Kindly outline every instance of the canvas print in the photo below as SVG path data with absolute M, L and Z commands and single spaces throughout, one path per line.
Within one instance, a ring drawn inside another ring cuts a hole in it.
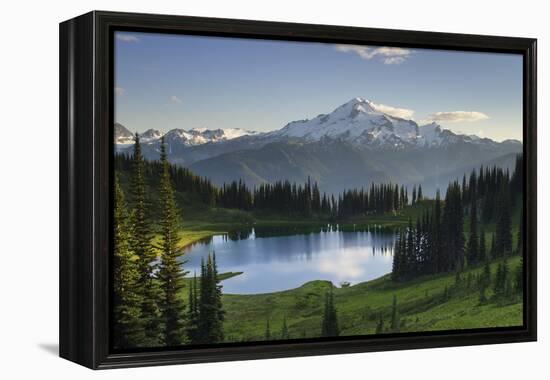
M 519 327 L 523 325 L 523 232 L 522 56 L 511 54 L 168 34 L 122 31 L 114 33 L 112 240 L 112 288 L 110 340 L 114 350 L 174 348 L 379 336 Z

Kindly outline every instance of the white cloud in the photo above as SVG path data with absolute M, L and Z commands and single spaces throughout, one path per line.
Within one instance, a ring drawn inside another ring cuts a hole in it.
M 370 60 L 378 56 L 384 64 L 402 64 L 411 55 L 412 51 L 409 49 L 394 47 L 373 47 L 357 45 L 335 45 L 335 50 L 346 53 L 350 52 L 358 55 L 361 59 Z
M 175 103 L 181 104 L 183 102 L 181 98 L 177 97 L 176 95 L 172 95 L 170 98 L 171 101 Z
M 129 34 L 123 34 L 117 33 L 116 35 L 116 39 L 123 42 L 134 43 L 136 43 L 140 41 L 136 36 Z
M 405 119 L 411 119 L 414 114 L 415 111 L 410 109 L 393 107 L 388 105 L 371 103 L 372 106 L 377 110 L 392 116 Z
M 398 57 L 389 57 L 384 59 L 384 63 L 387 64 L 400 64 L 404 62 L 405 60 L 405 58 L 401 56 L 396 56 Z
M 437 112 L 430 115 L 426 118 L 431 121 L 452 123 L 455 122 L 474 122 L 489 119 L 489 116 L 481 112 L 473 111 L 451 111 L 447 112 Z
M 120 87 L 116 86 L 118 87 L 115 87 L 115 94 L 118 96 L 124 95 L 126 91 L 124 88 Z

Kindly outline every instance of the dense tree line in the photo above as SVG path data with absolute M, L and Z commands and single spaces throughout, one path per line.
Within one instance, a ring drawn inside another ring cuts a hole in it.
M 221 293 L 215 259 L 210 259 L 201 272 L 200 296 L 190 298 L 189 311 L 182 300 L 181 294 L 184 286 L 183 279 L 185 275 L 180 258 L 182 251 L 177 248 L 179 219 L 181 214 L 176 204 L 173 177 L 178 177 L 180 186 L 188 186 L 198 193 L 202 185 L 214 189 L 206 182 L 184 171 L 178 170 L 168 163 L 163 139 L 161 143 L 160 161 L 154 163 L 146 162 L 141 154 L 139 136 L 137 133 L 132 156 L 117 156 L 117 168 L 126 167 L 130 176 L 130 200 L 127 201 L 119 179 L 118 170 L 115 174 L 113 222 L 114 257 L 113 264 L 114 315 L 113 343 L 116 348 L 167 346 L 176 346 L 189 342 L 198 342 L 192 332 L 192 326 L 198 326 L 200 343 L 223 341 Z M 148 190 L 154 186 L 158 189 L 158 196 L 154 203 L 148 196 Z M 196 295 L 196 279 L 190 289 L 190 295 Z M 157 244 L 152 244 L 154 233 L 158 234 Z M 158 176 L 156 182 L 148 183 L 152 176 Z M 157 217 L 153 217 L 151 212 L 153 208 L 157 209 Z
M 209 180 L 193 174 L 189 169 L 181 166 L 168 163 L 171 181 L 175 192 L 189 194 L 194 198 L 207 205 L 212 206 L 216 205 L 218 198 L 218 189 Z M 163 169 L 163 164 L 159 161 L 140 160 L 140 164 L 142 167 L 142 175 L 151 187 L 156 187 L 159 185 L 158 181 L 161 176 Z M 119 173 L 133 173 L 135 162 L 135 154 L 116 153 L 114 162 L 115 168 Z
M 359 189 L 345 190 L 336 198 L 332 195 L 320 192 L 317 182 L 312 182 L 309 178 L 303 185 L 284 181 L 278 181 L 272 184 L 268 183 L 260 185 L 251 190 L 241 181 L 235 181 L 229 184 L 224 184 L 219 192 L 218 204 L 222 207 L 249 210 L 269 211 L 303 215 L 303 216 L 320 215 L 335 218 L 344 218 L 352 216 L 364 215 L 396 211 L 406 206 L 409 202 L 407 189 L 403 186 L 388 184 L 373 184 L 367 189 Z
M 371 184 L 370 189 L 367 191 L 362 189 L 358 190 L 357 189 L 344 191 L 342 195 L 338 198 L 338 216 L 343 217 L 358 215 L 362 215 L 382 213 L 396 211 L 408 205 L 408 194 L 407 189 L 403 186 L 394 185 L 390 184 Z
M 288 181 L 279 181 L 261 184 L 251 189 L 241 180 L 225 183 L 220 187 L 213 185 L 209 180 L 193 174 L 189 169 L 176 165 L 167 163 L 174 192 L 188 194 L 193 198 L 208 206 L 238 209 L 248 211 L 258 210 L 307 216 L 320 216 L 340 218 L 397 211 L 409 204 L 409 196 L 407 188 L 393 184 L 373 184 L 367 188 L 345 190 L 336 197 L 320 191 L 318 183 L 309 179 L 303 184 L 292 183 Z M 134 160 L 134 154 L 115 154 L 115 168 L 120 173 L 133 173 L 130 183 L 131 199 L 135 201 L 144 197 L 143 186 L 136 187 L 138 178 L 135 174 L 135 166 L 138 161 L 140 168 L 139 182 L 148 183 L 155 188 L 161 186 L 158 182 L 162 175 L 164 164 L 160 161 Z M 423 199 L 421 186 L 414 186 L 412 205 Z M 150 215 L 143 214 L 142 220 L 146 220 Z M 140 147 L 137 153 L 141 157 Z
M 400 232 L 395 242 L 392 277 L 396 281 L 406 280 L 425 274 L 460 271 L 467 266 L 477 265 L 493 258 L 506 257 L 512 254 L 512 212 L 514 204 L 521 195 L 517 184 L 521 184 L 522 158 L 518 156 L 516 166 L 511 178 L 508 171 L 501 168 L 482 168 L 478 171 L 473 170 L 468 182 L 464 176 L 461 186 L 457 180 L 448 186 L 444 201 L 440 200 L 440 194 L 437 192 L 433 208 L 418 218 L 414 224 L 410 220 L 408 227 Z M 495 231 L 491 240 L 491 247 L 488 251 L 485 235 L 485 225 L 495 223 Z M 467 240 L 464 232 L 464 222 L 466 217 L 469 222 L 469 232 Z M 522 229 L 520 226 L 517 250 L 521 249 L 520 245 Z M 418 200 L 418 192 L 413 191 L 413 199 Z

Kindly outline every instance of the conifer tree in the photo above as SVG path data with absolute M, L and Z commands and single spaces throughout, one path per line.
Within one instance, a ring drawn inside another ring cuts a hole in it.
M 503 280 L 503 278 L 502 263 L 499 263 L 497 267 L 497 268 L 495 276 L 495 281 L 493 287 L 493 292 L 495 297 L 496 297 L 502 294 L 504 289 Z
M 495 233 L 493 233 L 492 236 L 491 243 L 490 254 L 491 258 L 495 258 L 497 256 L 496 251 L 496 242 Z
M 423 241 L 424 241 L 423 237 L 423 233 L 421 224 L 421 220 L 419 217 L 417 220 L 414 236 L 414 261 L 415 271 L 417 274 L 421 274 L 425 263 L 425 255 Z
M 512 253 L 512 244 L 511 221 L 511 206 L 508 187 L 505 183 L 501 189 L 498 203 L 496 229 L 496 254 L 500 257 L 507 256 Z
M 288 328 L 286 320 L 286 317 L 284 317 L 283 320 L 283 322 L 281 330 L 281 339 L 289 339 L 290 337 Z
M 444 265 L 446 271 L 461 270 L 464 266 L 464 244 L 463 221 L 463 207 L 461 197 L 461 189 L 456 181 L 448 186 L 445 200 L 445 204 L 442 221 L 445 234 L 444 238 L 445 246 L 442 253 L 445 253 Z
M 136 347 L 143 343 L 144 337 L 144 328 L 141 318 L 141 299 L 138 291 L 139 273 L 137 261 L 138 257 L 134 253 L 130 245 L 131 237 L 131 230 L 129 217 L 123 191 L 119 184 L 118 175 L 115 175 L 114 187 L 113 232 L 114 249 L 113 256 L 114 322 L 113 337 L 115 348 L 129 348 Z
M 495 282 L 493 286 L 493 292 L 496 298 L 504 293 L 504 283 L 503 276 L 502 263 L 498 263 L 496 275 L 495 273 Z
M 189 305 L 187 309 L 187 316 L 186 333 L 189 343 L 194 344 L 200 343 L 199 328 L 199 302 L 197 290 L 197 277 L 195 272 L 193 279 L 189 288 L 189 296 L 188 294 Z
M 479 260 L 486 260 L 488 259 L 487 254 L 486 243 L 485 236 L 485 232 L 483 228 L 482 228 L 480 233 L 479 250 Z
M 405 263 L 406 273 L 408 277 L 414 277 L 416 274 L 416 270 L 417 266 L 416 263 L 415 248 L 414 233 L 412 225 L 412 221 L 409 217 L 408 229 L 407 227 L 406 238 L 405 255 Z
M 523 255 L 523 236 L 524 232 L 523 230 L 524 226 L 523 217 L 523 212 L 521 212 L 520 215 L 521 215 L 520 219 L 520 223 L 518 232 L 517 247 L 517 253 L 521 255 Z
M 400 281 L 404 267 L 404 253 L 402 249 L 402 243 L 404 239 L 403 231 L 400 231 L 397 239 L 394 244 L 393 256 L 392 267 L 392 272 L 391 276 L 393 281 Z
M 494 290 L 494 294 L 496 298 L 502 297 L 508 294 L 509 288 L 509 269 L 508 264 L 506 259 L 501 263 L 499 263 L 495 279 Z
M 417 202 L 423 200 L 423 196 L 422 189 L 421 185 L 418 186 L 417 197 Z
M 515 271 L 514 288 L 515 292 L 521 294 L 523 291 L 523 262 L 523 258 L 521 258 L 519 263 Z
M 432 221 L 432 249 L 433 253 L 432 256 L 434 259 L 433 268 L 433 272 L 440 272 L 445 270 L 445 266 L 443 262 L 444 258 L 443 253 L 443 237 L 442 228 L 443 230 L 442 221 L 442 209 L 439 188 L 436 192 L 436 196 L 434 205 L 434 209 Z
M 213 251 L 212 258 L 212 271 L 211 278 L 212 286 L 214 290 L 214 307 L 216 319 L 216 322 L 214 326 L 215 338 L 216 342 L 221 342 L 224 340 L 223 323 L 225 319 L 225 311 L 223 310 L 222 297 L 222 285 L 220 285 L 220 281 L 217 267 L 216 259 L 216 255 Z
M 489 260 L 485 260 L 485 262 L 481 276 L 480 281 L 480 286 L 486 288 L 490 287 L 491 281 L 491 271 L 490 267 Z
M 143 343 L 146 346 L 154 346 L 159 344 L 160 334 L 160 317 L 157 302 L 159 294 L 158 290 L 154 281 L 154 277 L 156 254 L 151 244 L 151 232 L 149 212 L 145 179 L 145 164 L 141 152 L 140 137 L 136 132 L 132 162 L 131 194 L 132 208 L 132 223 L 133 227 L 132 236 L 132 250 L 138 258 L 137 262 L 139 271 L 139 285 L 138 290 L 141 301 L 141 318 L 144 325 L 145 339 Z
M 208 255 L 207 263 L 201 262 L 201 269 L 199 307 L 199 334 L 201 343 L 216 343 L 223 342 L 224 338 L 223 325 L 224 317 L 224 313 L 222 305 L 222 287 L 218 276 L 215 252 L 211 255 Z
M 523 155 L 519 153 L 516 157 L 515 167 L 512 176 L 510 180 L 510 185 L 511 201 L 514 206 L 518 200 L 522 199 L 523 187 Z
M 475 194 L 475 187 L 474 189 L 471 184 L 470 189 L 471 202 L 470 211 L 470 232 L 468 242 L 467 253 L 468 261 L 468 265 L 473 265 L 477 264 L 480 260 L 479 245 L 477 229 L 478 229 L 477 214 L 477 202 Z
M 330 289 L 326 294 L 325 297 L 324 313 L 323 314 L 322 321 L 321 336 L 326 337 L 339 336 L 339 328 L 338 324 L 337 311 L 334 304 L 334 298 L 333 294 L 332 283 Z
M 178 238 L 178 212 L 174 196 L 166 153 L 164 137 L 161 138 L 160 161 L 163 169 L 160 181 L 160 210 L 161 214 L 160 227 L 161 240 L 159 245 L 160 261 L 158 275 L 161 293 L 160 302 L 160 308 L 162 317 L 164 342 L 167 346 L 176 346 L 182 344 L 184 337 L 183 327 L 185 314 L 185 305 L 178 295 L 184 286 L 182 280 L 186 273 L 182 269 L 179 259 L 184 252 L 177 248 Z

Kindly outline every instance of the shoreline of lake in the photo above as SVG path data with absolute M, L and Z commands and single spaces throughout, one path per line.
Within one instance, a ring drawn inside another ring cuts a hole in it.
M 258 231 L 254 228 L 248 231 L 235 234 L 218 232 L 189 244 L 181 260 L 185 260 L 185 271 L 200 272 L 200 263 L 207 259 L 208 255 L 215 253 L 219 272 L 243 272 L 237 280 L 223 284 L 227 294 L 253 294 L 268 293 L 296 288 L 304 283 L 320 279 L 327 280 L 338 286 L 342 284 L 355 284 L 385 275 L 391 271 L 395 233 L 378 229 L 364 230 L 351 230 L 328 226 L 321 228 L 317 227 L 310 231 L 288 231 L 284 230 Z

